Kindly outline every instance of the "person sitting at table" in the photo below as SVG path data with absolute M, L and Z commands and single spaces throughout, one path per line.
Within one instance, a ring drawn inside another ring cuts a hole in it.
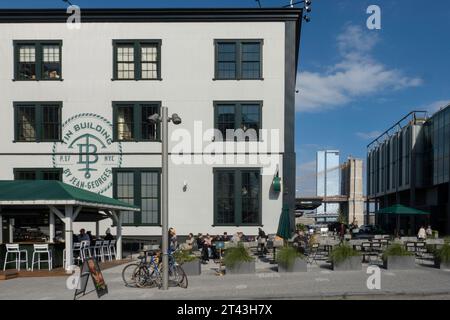
M 185 242 L 183 248 L 184 246 L 184 250 L 192 250 L 193 248 L 193 247 L 195 240 L 194 235 L 191 233 L 189 233 L 188 237 Z
M 227 242 L 231 240 L 231 237 L 226 233 L 228 232 L 224 232 L 222 236 L 222 241 Z
M 85 229 L 80 229 L 80 232 L 78 236 L 78 240 L 79 242 L 86 241 L 90 241 L 90 239 L 88 235 L 86 233 Z
M 237 243 L 241 241 L 240 234 L 240 232 L 235 232 L 237 233 L 234 233 L 231 239 L 232 242 Z
M 258 228 L 258 235 L 257 237 L 258 245 L 260 248 L 260 252 L 264 253 L 262 254 L 267 254 L 268 252 L 266 245 L 267 241 L 267 236 L 265 232 L 264 232 L 262 228 Z
M 202 251 L 202 261 L 203 263 L 207 263 L 209 261 L 211 245 L 212 245 L 212 240 L 209 235 L 208 233 L 207 235 L 203 236 Z
M 202 233 L 198 233 L 196 240 L 197 245 L 197 249 L 200 251 L 202 251 L 203 243 L 203 238 Z
M 87 231 L 86 234 L 88 235 L 89 239 L 89 240 L 92 244 L 94 240 L 94 236 L 93 236 L 91 231 Z
M 105 241 L 109 241 L 114 240 L 114 236 L 111 234 L 110 229 L 109 227 L 106 231 L 106 234 L 104 238 Z

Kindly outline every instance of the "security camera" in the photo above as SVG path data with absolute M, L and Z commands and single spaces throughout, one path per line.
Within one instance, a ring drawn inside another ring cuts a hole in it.
M 310 22 L 310 18 L 308 16 L 304 16 L 304 19 L 307 23 Z
M 153 124 L 155 124 L 159 122 L 160 121 L 160 117 L 159 114 L 154 114 L 148 117 L 148 121 Z
M 305 9 L 308 13 L 311 12 L 311 7 L 310 6 L 306 6 Z
M 306 6 L 312 5 L 311 4 L 311 0 L 306 0 L 305 2 Z
M 182 121 L 180 117 L 179 118 L 178 114 L 174 113 L 171 118 L 172 122 L 176 125 L 178 125 L 182 123 Z

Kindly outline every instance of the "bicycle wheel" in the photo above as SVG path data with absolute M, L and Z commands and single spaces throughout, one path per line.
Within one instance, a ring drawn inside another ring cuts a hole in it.
M 184 271 L 182 267 L 179 265 L 176 266 L 176 272 L 177 270 L 179 280 L 178 284 L 181 288 L 185 288 L 185 290 L 188 286 L 188 280 L 187 276 Z
M 136 263 L 126 265 L 122 271 L 122 278 L 125 284 L 125 286 L 130 287 L 135 287 L 136 285 L 136 278 L 137 272 L 140 266 L 140 264 Z
M 188 280 L 186 275 L 184 271 L 180 265 L 172 265 L 170 266 L 169 267 L 169 283 L 171 283 L 176 286 L 180 286 L 182 288 L 187 288 L 188 284 Z
M 136 286 L 140 288 L 143 288 L 148 286 L 151 285 L 152 280 L 151 282 L 150 273 L 148 267 L 144 265 L 140 265 L 136 272 Z

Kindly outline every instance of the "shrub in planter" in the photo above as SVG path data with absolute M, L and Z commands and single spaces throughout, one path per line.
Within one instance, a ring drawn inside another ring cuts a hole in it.
M 450 245 L 449 243 L 445 243 L 440 249 L 436 250 L 435 255 L 435 265 L 441 269 L 444 269 L 449 270 L 450 268 Z
M 233 274 L 246 274 L 255 272 L 255 262 L 253 257 L 251 257 L 247 249 L 240 243 L 238 246 L 230 248 L 225 251 L 224 260 L 224 264 L 228 273 Z
M 192 254 L 193 253 L 189 250 L 182 250 L 180 251 L 176 251 L 174 254 L 175 260 L 178 264 L 182 265 L 182 267 L 186 274 L 192 276 L 201 274 L 201 264 L 199 258 Z
M 402 244 L 393 244 L 387 248 L 384 252 L 382 256 L 383 264 L 386 269 L 396 270 L 400 270 L 411 269 L 415 268 L 415 255 L 407 250 L 405 248 Z
M 349 246 L 350 245 L 342 244 L 333 249 L 330 256 L 333 270 L 340 271 L 356 271 L 362 270 L 362 262 L 361 253 Z
M 284 247 L 277 252 L 276 260 L 278 264 L 278 272 L 307 272 L 307 263 L 304 256 L 300 253 L 299 253 L 297 249 L 293 247 Z

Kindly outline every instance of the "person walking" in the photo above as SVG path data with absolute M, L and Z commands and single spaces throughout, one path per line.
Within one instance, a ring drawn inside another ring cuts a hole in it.
M 425 226 L 421 226 L 417 235 L 417 238 L 420 240 L 425 240 L 427 236 L 426 231 L 424 227 Z

